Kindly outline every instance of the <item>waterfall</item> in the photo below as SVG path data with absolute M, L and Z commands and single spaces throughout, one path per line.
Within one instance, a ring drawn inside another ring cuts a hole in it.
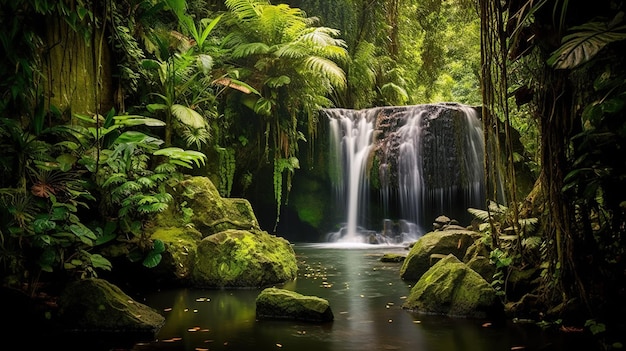
M 484 197 L 484 183 L 483 166 L 484 148 L 482 126 L 476 109 L 464 105 L 447 103 L 409 106 L 381 107 L 360 110 L 340 109 L 323 110 L 329 119 L 330 133 L 330 144 L 329 167 L 335 200 L 345 219 L 340 230 L 329 234 L 328 241 L 379 243 L 399 242 L 415 240 L 428 230 L 433 220 L 441 214 L 459 220 L 468 218 L 467 207 L 483 207 Z

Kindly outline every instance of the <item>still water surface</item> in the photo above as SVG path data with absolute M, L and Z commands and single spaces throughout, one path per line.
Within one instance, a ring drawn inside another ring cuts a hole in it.
M 503 324 L 485 324 L 491 321 L 447 318 L 414 314 L 400 308 L 410 289 L 410 284 L 399 278 L 400 263 L 382 263 L 379 258 L 385 253 L 407 253 L 403 247 L 362 245 L 308 244 L 295 244 L 295 249 L 300 267 L 298 279 L 280 287 L 306 295 L 318 296 L 329 300 L 335 318 L 333 322 L 321 324 L 287 321 L 275 321 L 255 320 L 255 300 L 261 289 L 214 290 L 182 289 L 159 292 L 146 297 L 146 304 L 159 310 L 166 316 L 166 323 L 153 342 L 135 344 L 133 350 L 141 351 L 164 350 L 189 351 L 220 350 L 262 351 L 271 350 L 323 351 L 374 350 L 468 351 L 537 350 L 554 350 L 579 349 L 572 338 L 565 339 L 559 335 L 548 335 L 533 325 Z

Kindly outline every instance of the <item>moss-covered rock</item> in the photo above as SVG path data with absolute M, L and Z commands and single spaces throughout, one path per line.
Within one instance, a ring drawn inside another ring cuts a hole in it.
M 314 296 L 306 296 L 290 290 L 274 288 L 267 288 L 260 293 L 256 300 L 256 314 L 258 319 L 286 319 L 319 322 L 326 322 L 334 320 L 334 316 L 329 303 L 327 300 Z
M 248 200 L 239 198 L 222 198 L 212 181 L 208 177 L 195 176 L 181 181 L 172 191 L 174 200 L 167 210 L 157 216 L 157 226 L 172 227 L 187 225 L 180 219 L 185 212 L 190 210 L 194 213 L 189 219 L 191 223 L 204 237 L 230 229 L 253 230 L 261 230 L 251 205 Z
M 439 261 L 425 273 L 413 287 L 408 297 L 403 304 L 403 308 L 417 312 L 422 313 L 474 318 L 503 318 L 504 311 L 503 306 L 494 289 L 477 273 L 458 260 L 454 255 L 450 254 Z
M 382 255 L 380 259 L 381 262 L 388 262 L 399 263 L 404 261 L 406 257 L 402 255 L 393 253 L 386 253 Z
M 193 286 L 204 287 L 260 287 L 296 279 L 298 268 L 295 253 L 289 242 L 282 238 L 271 235 L 264 231 L 249 231 L 231 229 L 206 237 L 199 243 L 194 267 L 192 273 Z
M 92 332 L 118 332 L 149 333 L 155 335 L 164 324 L 165 318 L 155 310 L 150 307 L 135 301 L 116 286 L 102 279 L 91 278 L 70 283 L 59 298 L 59 318 L 68 330 Z
M 496 272 L 496 268 L 494 264 L 489 260 L 490 252 L 482 240 L 476 240 L 467 250 L 463 260 L 469 267 L 481 275 L 486 281 L 491 282 L 493 281 L 493 276 Z
M 473 244 L 475 240 L 479 239 L 481 235 L 473 231 L 465 230 L 444 230 L 438 231 L 430 232 L 422 236 L 412 247 L 403 263 L 400 272 L 401 278 L 405 280 L 418 280 L 435 262 L 434 258 L 439 258 L 446 255 L 451 254 L 457 257 L 464 257 L 468 247 Z
M 155 274 L 163 278 L 168 281 L 175 281 L 183 283 L 190 278 L 191 273 L 196 257 L 198 244 L 202 238 L 202 234 L 193 228 L 187 227 L 167 227 L 169 228 L 156 227 L 151 235 L 152 239 L 161 240 L 165 245 L 165 251 L 162 255 L 162 259 L 158 266 L 153 269 Z

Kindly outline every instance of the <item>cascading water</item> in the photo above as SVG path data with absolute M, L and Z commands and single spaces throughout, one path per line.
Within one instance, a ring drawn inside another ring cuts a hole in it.
M 410 241 L 415 240 L 424 233 L 427 225 L 436 217 L 443 214 L 456 219 L 466 219 L 468 207 L 482 207 L 484 200 L 483 188 L 484 184 L 483 167 L 484 144 L 481 123 L 474 108 L 458 104 L 433 104 L 396 107 L 380 107 L 362 110 L 334 109 L 325 110 L 330 122 L 330 168 L 335 198 L 346 220 L 340 230 L 329 234 L 328 241 L 377 243 Z M 379 201 L 370 201 L 377 195 Z M 382 224 L 382 229 L 374 228 Z

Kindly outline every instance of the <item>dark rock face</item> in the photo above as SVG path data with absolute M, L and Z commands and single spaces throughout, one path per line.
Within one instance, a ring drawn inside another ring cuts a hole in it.
M 256 314 L 258 319 L 282 319 L 297 320 L 313 322 L 327 322 L 332 321 L 334 317 L 328 301 L 319 297 L 302 295 L 290 290 L 274 288 L 267 288 L 260 293 L 256 300 Z

